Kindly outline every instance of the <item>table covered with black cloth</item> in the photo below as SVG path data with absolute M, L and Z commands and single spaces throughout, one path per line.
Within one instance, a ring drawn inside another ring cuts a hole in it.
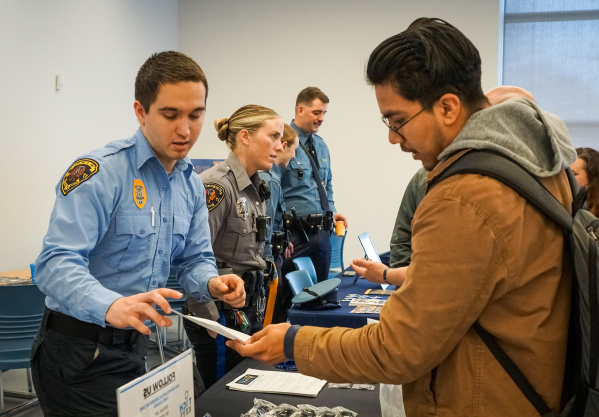
M 380 284 L 376 284 L 368 281 L 362 278 L 358 280 L 355 286 L 353 285 L 354 281 L 354 277 L 345 277 L 340 274 L 336 277 L 341 279 L 341 283 L 338 290 L 338 298 L 341 302 L 341 308 L 328 309 L 319 307 L 313 310 L 304 310 L 296 306 L 291 307 L 288 311 L 288 318 L 291 324 L 315 326 L 320 327 L 337 327 L 360 328 L 367 324 L 367 318 L 379 320 L 381 314 L 372 314 L 350 313 L 356 306 L 350 306 L 348 301 L 341 301 L 349 294 L 353 294 L 364 295 L 365 291 L 369 289 L 382 289 Z M 397 288 L 391 285 L 386 289 L 393 290 Z M 386 299 L 390 296 L 380 295 L 381 299 Z M 345 271 L 352 271 L 351 266 Z
M 381 417 L 381 412 L 379 396 L 380 384 L 375 384 L 376 389 L 371 391 L 348 389 L 329 389 L 327 383 L 316 397 L 312 397 L 246 392 L 231 390 L 225 385 L 238 378 L 246 372 L 248 368 L 272 371 L 281 371 L 273 366 L 265 365 L 251 358 L 247 358 L 218 381 L 195 401 L 195 417 L 204 417 L 208 412 L 211 417 L 237 417 L 251 409 L 255 398 L 266 400 L 278 405 L 282 403 L 286 403 L 295 406 L 299 404 L 309 404 L 319 407 L 325 406 L 330 408 L 341 406 L 357 412 L 359 417 Z

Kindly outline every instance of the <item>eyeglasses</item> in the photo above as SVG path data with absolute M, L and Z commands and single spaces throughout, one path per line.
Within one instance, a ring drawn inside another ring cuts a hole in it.
M 400 126 L 396 127 L 391 125 L 386 117 L 382 116 L 381 115 L 381 119 L 385 125 L 387 127 L 392 131 L 399 135 L 404 141 L 406 140 L 404 136 L 400 133 L 399 134 L 399 130 L 403 127 L 409 122 L 425 110 L 427 108 L 422 108 L 420 111 L 403 123 Z

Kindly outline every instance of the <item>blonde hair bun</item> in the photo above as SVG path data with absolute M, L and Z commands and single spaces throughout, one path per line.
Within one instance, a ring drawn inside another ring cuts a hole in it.
M 215 128 L 218 133 L 217 134 L 218 138 L 222 141 L 226 141 L 228 136 L 229 120 L 229 119 L 225 117 L 226 118 L 219 118 L 215 120 L 214 124 Z

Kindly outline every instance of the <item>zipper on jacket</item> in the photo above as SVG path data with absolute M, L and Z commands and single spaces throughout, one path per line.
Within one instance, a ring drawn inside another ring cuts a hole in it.
M 595 236 L 594 230 L 592 226 L 588 227 L 587 230 L 588 234 L 597 242 L 598 240 L 599 242 L 599 240 L 596 235 Z

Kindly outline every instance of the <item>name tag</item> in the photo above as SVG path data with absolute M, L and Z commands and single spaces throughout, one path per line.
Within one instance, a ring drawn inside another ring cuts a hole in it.
M 327 162 L 329 160 L 327 159 L 322 159 L 323 162 Z

